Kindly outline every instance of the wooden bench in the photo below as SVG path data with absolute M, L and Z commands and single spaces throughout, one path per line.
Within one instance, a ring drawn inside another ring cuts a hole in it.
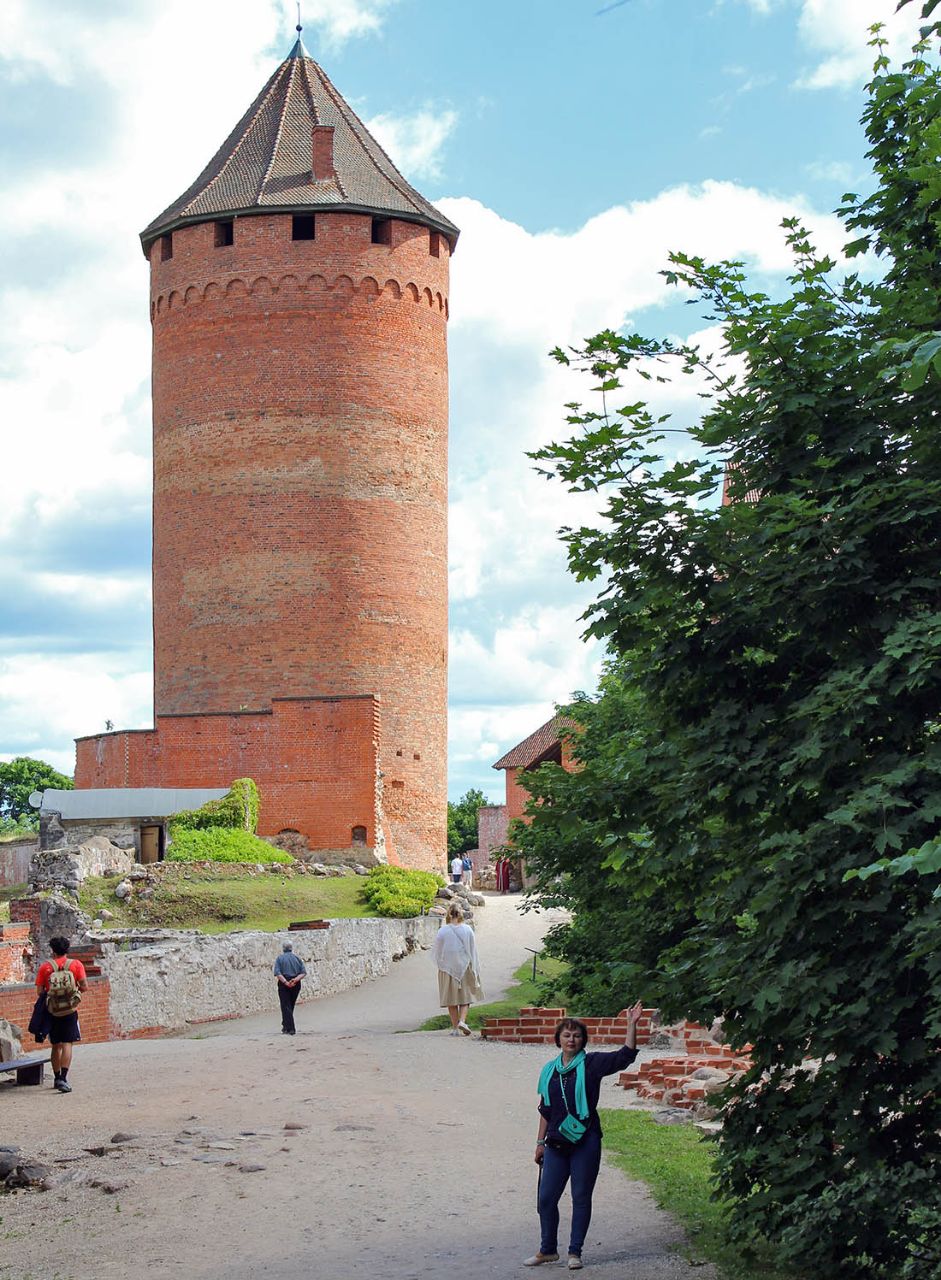
M 16 1072 L 16 1085 L 41 1085 L 43 1080 L 44 1068 L 45 1063 L 51 1062 L 51 1056 L 40 1053 L 8 1061 L 0 1062 L 0 1073 Z

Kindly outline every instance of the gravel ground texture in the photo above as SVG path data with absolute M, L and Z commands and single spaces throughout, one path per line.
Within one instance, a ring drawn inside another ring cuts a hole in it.
M 339 996 L 298 1006 L 296 1037 L 281 1036 L 273 980 L 271 1015 L 213 1024 L 178 1038 L 76 1047 L 70 1096 L 52 1091 L 50 1074 L 41 1088 L 0 1085 L 0 1141 L 53 1168 L 53 1188 L 0 1194 L 0 1278 L 13 1280 L 110 1280 L 143 1273 L 151 1280 L 316 1280 L 510 1277 L 537 1274 L 520 1263 L 538 1247 L 534 1148 L 536 1078 L 547 1053 L 544 1046 L 497 1045 L 440 1032 L 405 1034 L 436 1010 L 436 974 L 426 952 L 400 960 L 388 976 Z M 653 1202 L 643 1184 L 633 1183 L 606 1162 L 598 1179 L 584 1273 L 608 1280 L 715 1280 L 715 1270 L 685 1261 L 681 1230 Z M 518 896 L 491 896 L 476 917 L 485 997 L 501 997 L 516 969 L 556 917 L 551 913 L 520 913 Z M 602 1106 L 618 1105 L 624 1094 L 611 1083 L 602 1090 Z M 565 1272 L 562 1266 L 545 1266 L 538 1275 Z M 570 1212 L 563 1200 L 562 1229 L 567 1230 Z

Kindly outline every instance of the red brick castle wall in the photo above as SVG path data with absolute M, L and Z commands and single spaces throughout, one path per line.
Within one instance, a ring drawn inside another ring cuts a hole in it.
M 258 831 L 271 836 L 287 828 L 305 833 L 312 848 L 333 849 L 350 847 L 354 825 L 366 828 L 365 844 L 375 846 L 378 834 L 379 708 L 375 698 L 276 699 L 267 712 L 160 716 L 155 730 L 123 731 L 77 739 L 76 786 L 81 788 L 173 786 L 180 787 L 227 786 L 236 777 L 252 777 L 258 783 L 261 799 Z

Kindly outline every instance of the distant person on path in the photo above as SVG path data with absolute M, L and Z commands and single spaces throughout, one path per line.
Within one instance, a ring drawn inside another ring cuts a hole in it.
M 289 941 L 284 941 L 282 954 L 278 956 L 274 964 L 274 973 L 276 977 L 282 1020 L 282 1034 L 295 1035 L 294 1008 L 300 993 L 301 982 L 306 975 L 306 969 L 303 962 L 293 952 L 293 944 Z
M 450 867 L 452 883 L 456 884 L 461 882 L 463 871 L 463 860 L 460 855 L 456 855 L 451 859 Z
M 497 861 L 496 866 L 496 888 L 503 894 L 509 893 L 509 875 L 510 865 L 508 859 L 502 858 Z
M 45 994 L 47 1011 L 49 1016 L 48 1033 L 51 1046 L 51 1060 L 54 1078 L 53 1087 L 61 1093 L 70 1093 L 72 1088 L 67 1079 L 72 1060 L 73 1044 L 81 1040 L 81 1035 L 77 1010 L 83 992 L 87 990 L 86 970 L 80 960 L 69 959 L 70 939 L 60 936 L 51 938 L 49 944 L 54 960 L 41 963 L 35 980 L 38 993 Z
M 471 859 L 467 853 L 462 857 L 462 879 L 466 887 L 472 888 L 473 876 L 473 864 Z
M 636 1057 L 636 1026 L 643 1010 L 640 1001 L 627 1011 L 628 1025 L 625 1046 L 612 1052 L 585 1052 L 589 1032 L 583 1022 L 567 1017 L 558 1023 L 554 1037 L 561 1054 L 544 1065 L 538 1083 L 538 1109 L 540 1117 L 534 1161 L 541 1166 L 538 1202 L 541 1233 L 540 1251 L 523 1261 L 526 1267 L 558 1262 L 559 1203 L 566 1186 L 571 1178 L 572 1218 L 567 1266 L 571 1270 L 582 1269 L 582 1250 L 591 1218 L 593 1189 L 600 1169 L 602 1132 L 597 1111 L 602 1079 L 626 1068 Z
M 431 949 L 432 958 L 438 969 L 439 1004 L 448 1009 L 451 1023 L 450 1036 L 470 1036 L 472 1032 L 466 1021 L 469 1005 L 483 995 L 480 983 L 479 966 L 475 935 L 470 926 L 464 923 L 462 909 L 453 903 L 448 910 L 445 923 L 440 928 Z

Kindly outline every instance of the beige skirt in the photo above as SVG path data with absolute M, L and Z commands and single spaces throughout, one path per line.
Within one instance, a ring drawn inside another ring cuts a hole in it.
M 438 969 L 439 1002 L 442 1007 L 468 1005 L 480 999 L 483 994 L 482 989 L 472 968 L 468 966 L 460 982 L 444 971 Z

